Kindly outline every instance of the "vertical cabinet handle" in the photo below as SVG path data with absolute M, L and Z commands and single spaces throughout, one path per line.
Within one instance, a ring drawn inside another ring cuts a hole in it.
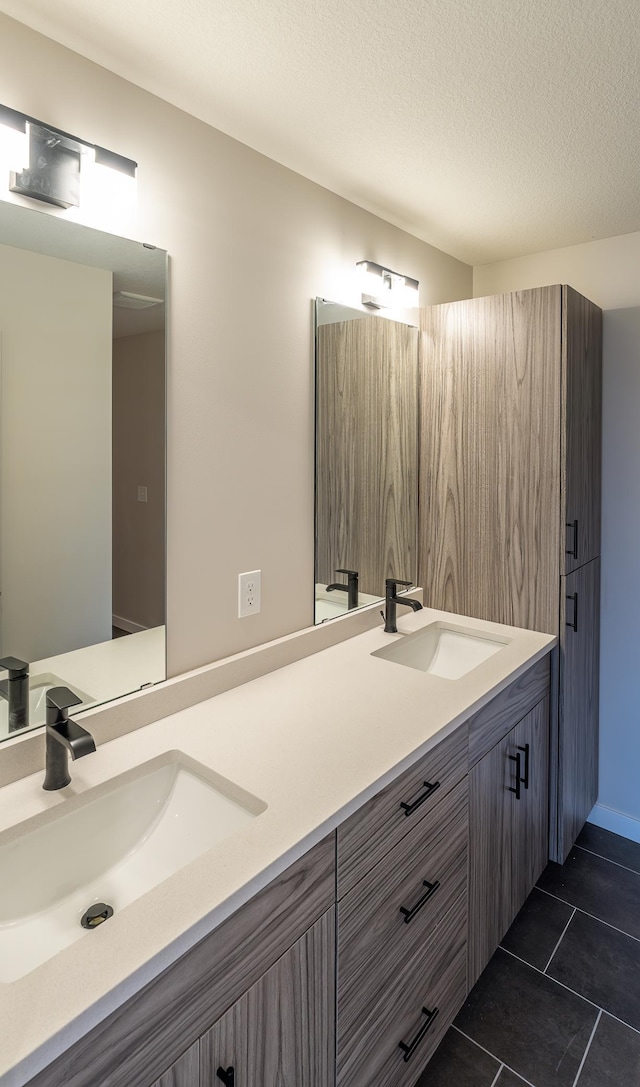
M 515 786 L 509 786 L 508 791 L 515 793 L 517 801 L 521 799 L 521 785 L 523 782 L 521 766 L 521 753 L 519 749 L 515 755 L 509 755 L 508 759 L 516 763 L 516 781 Z
M 400 907 L 400 911 L 404 916 L 405 923 L 409 923 L 426 903 L 436 892 L 440 886 L 440 882 L 437 880 L 432 883 L 424 879 L 423 884 L 427 889 L 425 894 L 410 908 Z
M 530 754 L 530 746 L 528 743 L 518 747 L 518 751 L 524 753 L 524 774 L 521 778 L 521 781 L 525 789 L 529 790 L 529 776 Z
M 578 559 L 578 519 L 566 523 L 566 528 L 573 532 L 573 548 L 566 548 L 566 554 L 571 555 L 574 559 Z
M 410 1043 L 400 1042 L 399 1047 L 404 1053 L 403 1059 L 404 1063 L 409 1061 L 431 1026 L 438 1013 L 439 1009 L 435 1007 L 430 1012 L 427 1008 L 423 1007 L 421 1013 L 427 1017 L 414 1038 Z
M 401 802 L 400 806 L 405 811 L 405 816 L 409 816 L 423 804 L 440 786 L 440 782 L 431 783 L 427 781 L 424 781 L 425 792 L 419 796 L 413 803 Z
M 221 1080 L 225 1087 L 235 1087 L 235 1074 L 234 1067 L 231 1066 L 225 1069 L 220 1066 L 217 1070 L 216 1075 L 219 1080 Z
M 567 601 L 571 600 L 573 603 L 573 621 L 566 621 L 566 626 L 571 627 L 576 633 L 578 630 L 578 592 L 572 594 L 568 594 L 566 597 Z

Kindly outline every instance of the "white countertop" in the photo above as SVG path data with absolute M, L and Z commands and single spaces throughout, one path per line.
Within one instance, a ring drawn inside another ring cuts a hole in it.
M 0 790 L 0 832 L 166 751 L 179 749 L 267 803 L 267 809 L 249 824 L 110 919 L 108 923 L 12 984 L 0 984 L 0 1086 L 22 1087 L 32 1076 L 208 933 L 437 742 L 552 648 L 555 637 L 425 609 L 409 615 L 398 609 L 398 629 L 407 634 L 439 619 L 512 637 L 503 650 L 459 680 L 449 681 L 370 655 L 400 635 L 385 635 L 381 626 L 100 746 L 95 754 L 71 764 L 72 784 L 56 794 L 41 790 L 42 773 L 16 781 Z

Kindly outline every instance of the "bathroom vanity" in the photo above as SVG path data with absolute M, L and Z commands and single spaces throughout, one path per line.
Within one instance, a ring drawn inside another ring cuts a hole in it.
M 256 801 L 254 817 L 115 914 L 25 975 L 1 986 L 1 1087 L 117 1087 L 206 1087 L 227 1082 L 235 1087 L 339 1087 L 414 1083 L 544 865 L 548 838 L 548 715 L 549 663 L 554 637 L 426 610 L 399 617 L 400 635 L 385 635 L 380 626 L 107 743 L 73 767 L 72 799 L 42 792 L 38 774 L 4 787 L 0 841 L 56 818 L 65 806 L 87 804 L 119 774 L 134 775 L 150 761 L 179 756 Z M 440 633 L 430 657 L 421 651 L 435 627 Z M 445 676 L 462 654 L 459 678 Z M 392 644 L 397 658 L 384 659 Z

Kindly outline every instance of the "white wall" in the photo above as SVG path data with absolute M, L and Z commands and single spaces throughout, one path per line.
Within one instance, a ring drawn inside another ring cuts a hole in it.
M 112 273 L 0 245 L 0 325 L 1 335 L 0 440 L 1 459 L 0 496 L 1 652 L 30 662 L 108 639 L 111 635 L 111 341 Z
M 638 631 L 640 600 L 640 232 L 481 267 L 474 269 L 474 296 L 557 283 L 568 283 L 603 308 L 603 481 L 601 621 L 600 786 L 598 804 L 591 816 L 592 821 L 640 841 L 640 638 Z
M 138 211 L 126 219 L 105 211 L 98 226 L 167 248 L 171 257 L 168 402 L 168 668 L 171 675 L 313 623 L 313 428 L 312 299 L 317 295 L 351 303 L 356 260 L 371 259 L 420 279 L 423 305 L 470 295 L 471 269 L 277 164 L 8 18 L 0 15 L 0 102 L 138 161 Z M 262 568 L 262 614 L 242 620 L 236 618 L 238 572 Z

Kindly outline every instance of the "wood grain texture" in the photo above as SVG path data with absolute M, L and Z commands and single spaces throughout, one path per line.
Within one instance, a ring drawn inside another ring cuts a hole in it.
M 466 997 L 467 899 L 462 894 L 426 944 L 422 944 L 408 961 L 386 985 L 378 987 L 375 997 L 367 1007 L 338 1004 L 338 1087 L 413 1087 L 419 1074 L 439 1043 Z M 411 1059 L 405 1063 L 399 1043 L 413 1040 L 425 1020 L 422 1007 L 429 1009 L 438 1008 L 438 1014 Z
M 600 575 L 600 559 L 595 559 L 562 579 L 559 694 L 559 767 L 558 784 L 559 838 L 558 851 L 561 861 L 565 860 L 591 809 L 597 800 L 598 788 Z M 566 622 L 573 623 L 574 615 L 573 593 L 578 595 L 577 633 Z
M 469 859 L 469 987 L 473 986 L 506 932 L 546 863 L 548 844 L 548 807 L 549 699 L 545 698 L 485 756 L 474 766 L 469 775 L 469 816 L 470 826 Z M 519 801 L 511 789 L 516 785 L 516 765 L 513 760 L 519 746 L 530 745 L 529 766 L 529 790 L 522 787 Z
M 441 802 L 448 792 L 467 773 L 468 759 L 468 733 L 466 724 L 460 726 L 414 765 L 365 804 L 339 827 L 337 833 L 337 878 L 338 898 L 342 898 L 350 890 L 411 830 Z M 424 781 L 431 783 L 440 782 L 439 788 L 408 817 L 401 806 L 401 802 L 412 803 L 425 792 Z
M 602 312 L 598 307 L 566 285 L 562 290 L 563 347 L 562 352 L 562 389 L 563 423 L 561 441 L 561 484 L 562 524 L 567 529 L 561 540 L 560 571 L 568 573 L 600 554 L 601 488 L 602 345 Z M 565 526 L 578 520 L 577 539 L 573 529 Z M 577 558 L 568 553 L 576 543 Z
M 433 931 L 458 899 L 467 892 L 468 791 L 466 777 L 444 799 L 432 813 L 405 836 L 338 905 L 338 1001 L 347 1021 L 355 1022 L 359 1015 L 366 1015 L 379 990 L 385 988 L 429 939 Z M 425 895 L 424 879 L 432 884 L 438 881 L 440 886 L 407 924 L 399 907 L 411 908 Z
M 508 731 L 522 718 L 549 692 L 550 676 L 550 656 L 547 654 L 514 682 L 469 719 L 469 765 L 473 765 L 499 742 Z
M 172 1065 L 190 1044 L 214 1023 L 335 901 L 335 835 L 323 840 L 191 950 L 29 1082 L 29 1087 L 142 1087 L 148 1087 Z
M 317 327 L 316 426 L 316 582 L 335 582 L 338 567 L 359 570 L 361 592 L 384 597 L 385 578 L 393 576 L 415 582 L 417 576 L 418 352 L 418 329 L 383 318 L 372 316 Z
M 234 1067 L 236 1087 L 333 1087 L 335 1080 L 335 910 L 331 909 L 298 941 L 277 962 L 200 1040 L 202 1086 L 216 1084 L 216 1069 Z
M 418 578 L 429 606 L 542 631 L 557 633 L 560 484 L 560 397 L 561 287 L 547 287 L 432 307 L 421 312 L 421 346 L 419 538 Z
M 175 1063 L 171 1068 L 154 1083 L 152 1087 L 200 1087 L 200 1042 L 195 1042 Z

